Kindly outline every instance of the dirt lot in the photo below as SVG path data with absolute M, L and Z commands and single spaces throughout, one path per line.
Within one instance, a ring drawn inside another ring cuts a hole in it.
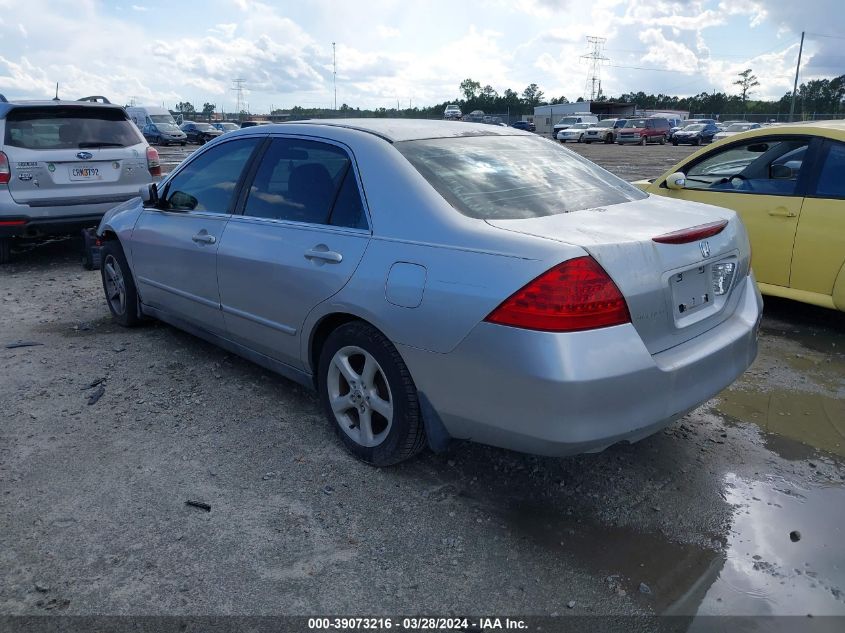
M 638 444 L 571 459 L 546 459 L 468 444 L 383 471 L 359 464 L 343 452 L 311 392 L 166 325 L 156 324 L 128 331 L 111 324 L 97 273 L 81 270 L 71 240 L 27 246 L 0 275 L 0 614 L 554 614 L 845 614 L 845 467 L 845 319 L 841 314 L 783 301 L 767 300 L 758 361 L 735 385 L 666 430 Z M 570 146 L 629 179 L 655 176 L 690 148 Z M 210 512 L 184 504 L 186 499 L 209 503 Z M 39 345 L 6 348 L 19 340 Z

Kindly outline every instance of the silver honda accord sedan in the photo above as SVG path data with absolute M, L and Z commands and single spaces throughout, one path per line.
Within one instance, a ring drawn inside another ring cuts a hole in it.
M 745 229 L 733 211 L 646 194 L 554 142 L 512 128 L 439 121 L 362 119 L 303 122 L 250 128 L 226 134 L 197 151 L 164 180 L 107 213 L 99 227 L 103 283 L 108 306 L 116 322 L 131 327 L 148 317 L 163 320 L 318 391 L 326 414 L 346 447 L 358 458 L 380 467 L 405 460 L 428 445 L 439 451 L 457 438 L 548 456 L 599 451 L 615 443 L 643 439 L 705 401 L 734 381 L 754 361 L 762 302 L 750 268 L 750 249 Z

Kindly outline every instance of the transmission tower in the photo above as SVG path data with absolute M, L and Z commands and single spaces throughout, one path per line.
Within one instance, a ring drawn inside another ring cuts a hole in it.
M 588 60 L 589 65 L 587 78 L 585 85 L 585 94 L 589 88 L 590 96 L 590 101 L 594 100 L 597 96 L 597 86 L 599 95 L 601 88 L 601 80 L 600 76 L 601 70 L 601 65 L 603 61 L 609 61 L 609 58 L 603 55 L 603 48 L 607 38 L 592 36 L 587 36 L 587 41 L 591 48 L 590 52 L 581 56 L 582 59 Z
M 241 119 L 241 115 L 243 100 L 243 85 L 246 79 L 238 78 L 233 80 L 234 87 L 231 89 L 236 92 L 236 109 L 235 109 L 239 122 Z

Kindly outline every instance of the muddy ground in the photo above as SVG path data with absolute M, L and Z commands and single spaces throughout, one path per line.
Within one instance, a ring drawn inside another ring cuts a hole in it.
M 358 463 L 343 451 L 311 392 L 162 323 L 127 331 L 111 323 L 96 273 L 81 270 L 73 241 L 59 240 L 18 249 L 14 263 L 0 269 L 0 614 L 641 614 L 845 614 L 845 315 L 786 301 L 767 299 L 758 360 L 735 385 L 667 429 L 639 443 L 614 447 L 600 454 L 564 459 L 539 458 L 475 445 L 461 445 L 442 455 L 428 453 L 402 466 L 379 470 Z M 678 147 L 571 146 L 630 179 L 654 176 L 683 155 Z M 208 503 L 210 511 L 186 505 L 188 499 Z M 18 340 L 38 345 L 5 348 Z

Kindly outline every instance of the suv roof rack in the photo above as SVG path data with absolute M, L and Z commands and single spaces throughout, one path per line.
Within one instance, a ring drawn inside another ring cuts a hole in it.
M 93 96 L 89 96 L 80 98 L 76 101 L 81 101 L 88 102 L 97 103 L 112 104 L 106 97 L 99 95 L 95 95 Z

